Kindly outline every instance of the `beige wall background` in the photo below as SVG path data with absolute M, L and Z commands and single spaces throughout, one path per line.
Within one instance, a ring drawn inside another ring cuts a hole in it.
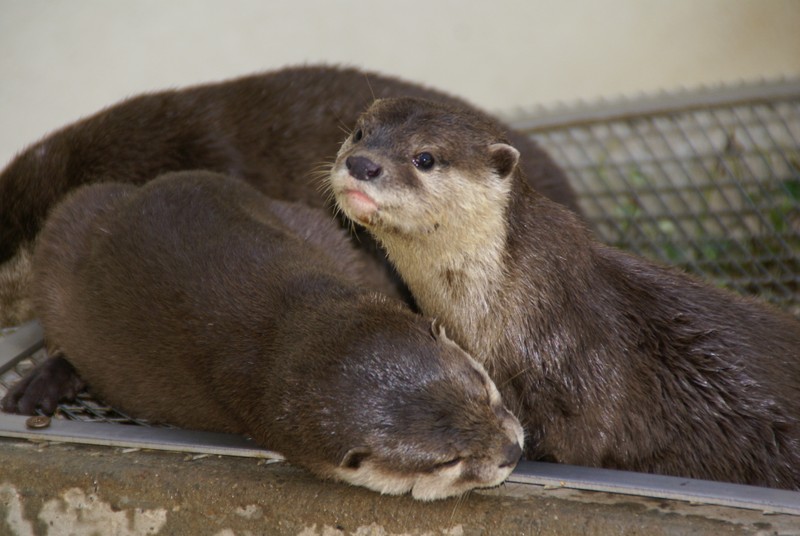
M 344 63 L 394 74 L 456 93 L 491 111 L 508 112 L 514 109 L 688 87 L 800 75 L 800 0 L 487 0 L 483 1 L 455 0 L 285 0 L 0 0 L 0 165 L 4 165 L 15 153 L 52 130 L 130 95 L 146 91 L 216 80 L 297 63 L 312 62 Z

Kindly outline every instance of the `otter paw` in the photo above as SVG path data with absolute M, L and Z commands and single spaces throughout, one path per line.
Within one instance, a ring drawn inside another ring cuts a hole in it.
M 85 387 L 85 383 L 78 375 L 74 368 L 61 354 L 50 357 L 33 369 L 10 389 L 0 404 L 4 412 L 28 415 L 34 415 L 37 409 L 48 415 L 53 413 L 60 401 L 72 399 Z

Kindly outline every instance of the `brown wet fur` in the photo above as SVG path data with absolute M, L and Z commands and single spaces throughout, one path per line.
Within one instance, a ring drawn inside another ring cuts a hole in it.
M 322 208 L 328 201 L 320 192 L 317 177 L 333 159 L 346 130 L 376 97 L 413 96 L 450 102 L 462 102 L 456 98 L 416 84 L 357 69 L 320 66 L 290 68 L 189 88 L 136 96 L 50 134 L 15 157 L 0 174 L 0 263 L 8 263 L 21 248 L 30 246 L 51 208 L 70 190 L 82 184 L 105 181 L 141 184 L 166 171 L 205 169 L 243 179 L 271 197 Z M 522 153 L 526 176 L 539 191 L 578 211 L 575 196 L 564 176 L 552 160 L 527 137 L 509 130 L 508 134 Z M 29 315 L 12 309 L 19 300 L 18 292 L 0 290 L 0 323 L 17 323 Z M 355 239 L 386 271 L 382 256 L 366 234 Z M 0 272 L 9 267 L 0 264 Z
M 383 243 L 424 314 L 439 318 L 453 339 L 485 365 L 509 405 L 520 418 L 528 436 L 526 456 L 536 459 L 800 490 L 800 325 L 795 318 L 764 304 L 709 285 L 684 273 L 600 244 L 574 214 L 536 192 L 525 178 L 525 168 L 515 164 L 513 142 L 493 123 L 464 109 L 412 99 L 378 101 L 357 123 L 362 139 L 350 138 L 342 150 L 330 181 L 344 207 L 351 202 L 344 188 L 357 188 L 375 199 L 377 209 L 359 213 L 371 232 Z M 344 168 L 346 158 L 364 157 L 383 169 L 380 175 L 358 178 Z M 416 169 L 412 158 L 422 150 L 430 151 L 438 165 L 430 170 Z
M 509 471 L 521 453 L 517 420 L 507 412 L 482 368 L 402 303 L 374 291 L 363 279 L 363 261 L 344 232 L 324 211 L 268 199 L 244 183 L 206 172 L 171 173 L 142 187 L 108 182 L 79 189 L 54 211 L 38 241 L 34 259 L 34 299 L 53 358 L 44 365 L 43 383 L 50 383 L 52 397 L 73 396 L 76 379 L 63 364 L 65 357 L 98 398 L 131 415 L 187 428 L 241 433 L 321 476 L 349 480 L 349 475 L 367 467 L 376 474 L 378 491 L 388 475 L 436 474 L 438 466 L 457 458 L 463 463 L 463 475 L 452 484 L 455 493 L 486 484 L 486 472 Z M 4 401 L 7 410 L 17 410 L 24 391 Z M 413 491 L 418 499 L 436 498 L 441 489 L 430 491 Z

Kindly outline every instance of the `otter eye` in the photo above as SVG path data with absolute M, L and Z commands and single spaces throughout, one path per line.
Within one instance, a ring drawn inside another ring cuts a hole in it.
M 452 459 L 435 465 L 433 469 L 438 470 L 449 468 L 455 466 L 462 461 L 462 457 L 456 457 Z
M 353 137 L 353 141 L 354 143 L 358 143 L 363 137 L 363 133 L 362 129 L 358 129 L 354 132 Z
M 413 158 L 412 163 L 418 168 L 422 170 L 430 170 L 434 166 L 435 160 L 431 154 L 427 152 L 422 152 Z

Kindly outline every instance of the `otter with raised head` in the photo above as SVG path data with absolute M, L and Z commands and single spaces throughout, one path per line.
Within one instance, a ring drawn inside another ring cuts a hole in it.
M 245 434 L 316 474 L 391 494 L 411 493 L 416 499 L 429 500 L 461 494 L 472 488 L 498 485 L 510 474 L 522 452 L 522 429 L 482 367 L 427 320 L 414 314 L 400 302 L 366 288 L 359 280 L 359 261 L 344 231 L 325 212 L 268 199 L 243 182 L 200 171 L 166 175 L 141 187 L 112 183 L 87 186 L 74 193 L 55 210 L 38 239 L 34 262 L 35 303 L 51 349 L 68 360 L 94 393 L 111 405 L 139 417 L 190 428 Z M 50 398 L 75 391 L 75 376 L 62 357 L 53 357 L 39 368 L 57 373 L 46 378 Z M 7 409 L 16 409 L 43 394 L 24 382 L 3 401 Z
M 52 206 L 74 187 L 89 183 L 107 181 L 141 184 L 167 171 L 207 169 L 245 180 L 272 198 L 323 207 L 327 200 L 319 191 L 315 173 L 337 153 L 345 125 L 351 125 L 376 97 L 413 96 L 448 102 L 462 102 L 457 98 L 414 84 L 361 70 L 321 66 L 289 68 L 197 87 L 153 93 L 131 98 L 51 134 L 17 155 L 0 174 L 0 325 L 16 324 L 32 316 L 28 295 L 30 284 L 30 252 L 34 239 Z M 562 172 L 542 150 L 525 136 L 509 130 L 508 134 L 522 154 L 521 161 L 534 188 L 577 211 L 575 196 Z M 384 253 L 378 252 L 366 234 L 356 241 L 385 277 Z M 392 284 L 387 280 L 384 291 L 392 292 Z
M 381 242 L 424 314 L 439 319 L 453 339 L 485 366 L 526 430 L 528 458 L 795 489 L 800 483 L 800 322 L 759 302 L 708 285 L 694 278 L 599 243 L 574 215 L 533 190 L 525 179 L 518 153 L 497 124 L 462 107 L 413 99 L 378 100 L 358 121 L 340 151 L 328 182 L 345 215 L 367 228 Z

